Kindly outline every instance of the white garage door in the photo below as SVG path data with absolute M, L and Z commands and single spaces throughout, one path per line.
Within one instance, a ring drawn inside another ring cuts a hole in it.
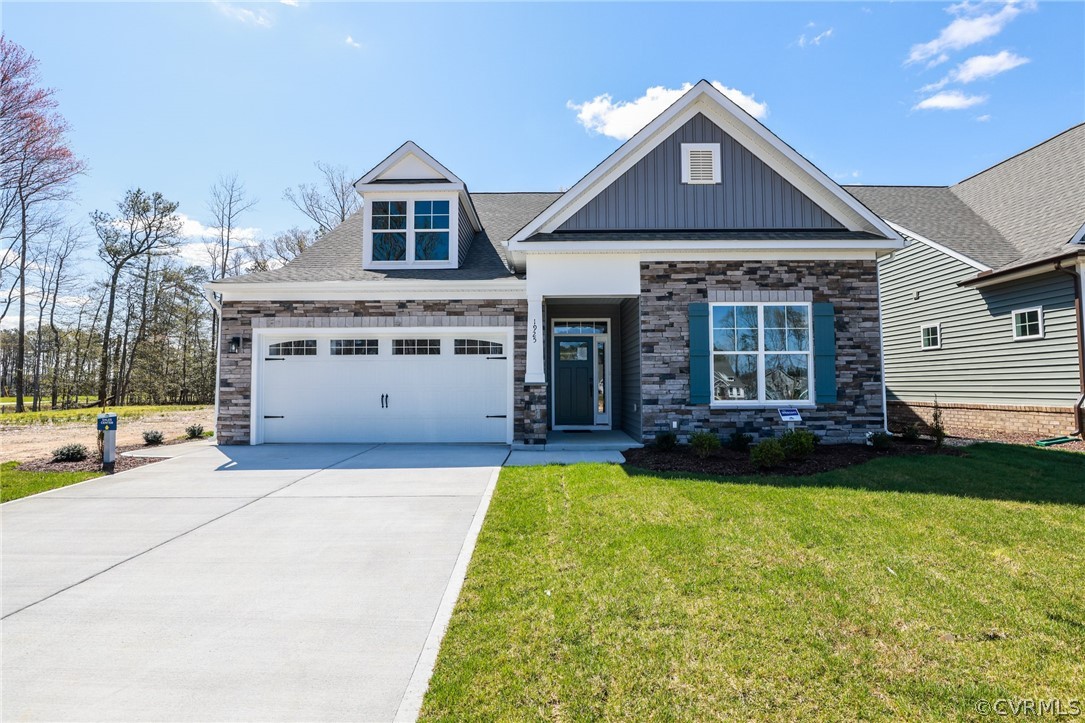
M 258 398 L 255 411 L 262 433 L 257 437 L 268 443 L 305 442 L 506 442 L 509 436 L 509 354 L 505 334 L 460 332 L 450 333 L 442 332 L 383 335 L 341 329 L 332 335 L 297 333 L 261 337 L 258 343 Z

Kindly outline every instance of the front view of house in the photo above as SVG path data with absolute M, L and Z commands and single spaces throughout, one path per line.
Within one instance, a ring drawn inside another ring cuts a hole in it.
M 854 441 L 885 426 L 877 258 L 904 245 L 893 229 L 704 80 L 564 193 L 470 193 L 462 180 L 415 144 L 407 142 L 356 182 L 364 208 L 283 268 L 214 282 L 208 287 L 222 297 L 218 433 L 222 443 L 327 442 L 474 442 L 544 444 L 552 431 L 622 431 L 635 441 L 649 441 L 663 430 L 773 435 L 786 428 L 777 410 L 797 407 L 805 425 L 830 441 Z

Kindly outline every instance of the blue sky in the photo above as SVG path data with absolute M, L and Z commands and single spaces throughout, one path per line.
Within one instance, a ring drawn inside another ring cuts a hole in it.
M 163 191 L 191 220 L 207 222 L 206 191 L 220 174 L 236 172 L 259 203 L 242 222 L 266 235 L 305 222 L 281 197 L 285 187 L 315 179 L 315 160 L 341 164 L 359 176 L 407 139 L 415 140 L 477 191 L 552 190 L 570 186 L 654 113 L 650 87 L 657 105 L 702 77 L 736 90 L 769 128 L 841 183 L 950 184 L 1085 120 L 1085 3 L 807 3 L 402 4 L 289 3 L 12 3 L 0 7 L 4 32 L 39 58 L 44 82 L 57 89 L 62 111 L 73 127 L 72 144 L 91 169 L 79 183 L 75 219 L 96 208 L 110 209 L 130 186 Z

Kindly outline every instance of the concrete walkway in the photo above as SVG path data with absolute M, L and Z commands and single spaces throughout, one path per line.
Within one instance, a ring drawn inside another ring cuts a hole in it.
M 2 720 L 387 720 L 416 711 L 490 493 L 508 448 L 491 446 L 289 445 L 233 448 L 194 447 L 166 461 L 3 505 Z

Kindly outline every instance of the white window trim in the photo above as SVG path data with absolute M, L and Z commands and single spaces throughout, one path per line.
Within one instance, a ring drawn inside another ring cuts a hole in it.
M 370 192 L 365 194 L 363 205 L 363 221 L 364 225 L 363 240 L 364 253 L 363 258 L 363 268 L 384 270 L 413 268 L 454 269 L 459 267 L 459 198 L 457 192 L 439 193 L 382 192 L 378 193 Z M 449 259 L 445 261 L 419 261 L 414 259 L 415 249 L 414 207 L 416 201 L 449 201 Z M 407 219 L 405 260 L 401 261 L 374 261 L 372 257 L 373 247 L 372 208 L 373 201 L 403 201 L 407 203 Z
M 815 408 L 815 376 L 812 302 L 779 301 L 757 302 L 729 301 L 709 303 L 708 328 L 710 352 L 709 369 L 710 408 L 776 408 L 783 407 L 806 408 Z M 807 400 L 766 400 L 764 355 L 782 353 L 799 356 L 803 352 L 765 352 L 764 347 L 764 306 L 801 306 L 807 309 L 807 339 L 808 379 Z M 717 352 L 714 348 L 713 308 L 726 306 L 752 306 L 758 308 L 758 352 Z M 758 400 L 716 400 L 715 392 L 714 360 L 717 354 L 755 354 L 758 359 L 757 370 Z
M 1014 341 L 1027 341 L 1041 339 L 1045 338 L 1045 328 L 1043 306 L 1037 306 L 1013 310 L 1010 316 L 1011 322 L 1011 330 Z M 1037 334 L 1022 336 L 1018 336 L 1017 331 L 1016 315 L 1026 313 L 1033 311 L 1038 312 L 1039 328 L 1039 333 Z
M 708 185 L 721 183 L 721 143 L 681 143 L 681 163 L 682 183 L 693 185 Z M 713 177 L 711 181 L 691 180 L 689 156 L 690 151 L 703 151 L 705 150 L 712 151 L 713 167 Z
M 942 337 L 940 323 L 932 324 L 922 324 L 920 327 L 920 349 L 923 351 L 942 349 Z M 924 331 L 931 328 L 937 329 L 936 330 L 938 344 L 934 345 L 924 345 Z

